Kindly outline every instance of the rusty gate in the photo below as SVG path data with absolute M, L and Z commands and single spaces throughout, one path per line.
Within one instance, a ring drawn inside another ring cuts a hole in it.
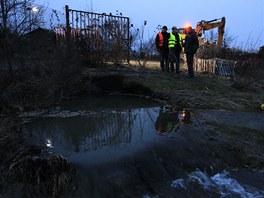
M 130 43 L 130 35 L 129 30 L 130 26 L 130 22 L 128 17 L 121 16 L 117 16 L 110 14 L 102 13 L 102 14 L 69 9 L 69 8 L 66 4 L 65 8 L 66 14 L 66 27 L 55 27 L 56 31 L 57 39 L 66 38 L 66 40 L 70 40 L 79 43 L 84 54 L 91 58 L 100 58 L 106 61 L 110 61 L 125 60 L 129 61 Z

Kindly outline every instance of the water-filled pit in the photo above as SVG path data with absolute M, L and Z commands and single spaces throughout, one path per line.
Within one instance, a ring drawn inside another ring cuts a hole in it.
M 198 154 L 203 152 L 203 148 L 195 149 L 194 140 L 190 141 L 185 135 L 192 130 L 196 135 L 192 138 L 198 138 L 197 129 L 189 127 L 196 123 L 189 111 L 178 111 L 160 102 L 144 98 L 128 96 L 98 96 L 65 102 L 59 106 L 39 112 L 33 112 L 23 115 L 25 121 L 23 131 L 26 141 L 31 144 L 40 146 L 45 154 L 60 154 L 76 165 L 79 169 L 80 181 L 78 189 L 73 193 L 76 197 L 87 195 L 97 197 L 103 197 L 110 194 L 117 194 L 116 197 L 126 196 L 129 192 L 131 196 L 152 197 L 159 197 L 176 194 L 189 195 L 204 193 L 212 193 L 221 197 L 235 196 L 242 197 L 261 197 L 263 193 L 262 189 L 241 184 L 226 170 L 209 174 L 195 166 L 200 166 L 199 161 L 206 161 L 205 156 Z M 188 165 L 193 163 L 193 169 Z M 160 172 L 155 177 L 155 171 Z M 160 189 L 156 188 L 159 183 Z M 102 183 L 105 187 L 100 187 Z M 141 185 L 145 187 L 136 187 Z

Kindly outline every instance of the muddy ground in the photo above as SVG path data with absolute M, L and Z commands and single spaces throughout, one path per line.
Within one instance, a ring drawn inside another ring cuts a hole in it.
M 43 156 L 39 148 L 26 145 L 20 132 L 21 126 L 18 116 L 20 112 L 17 109 L 1 115 L 0 142 L 1 149 L 0 156 L 1 161 L 0 166 L 1 175 L 0 180 L 0 197 L 29 197 L 33 196 L 46 197 L 68 196 L 79 197 L 83 195 L 78 186 L 87 185 L 88 197 L 127 197 L 141 197 L 145 195 L 163 197 L 175 197 L 175 194 L 184 197 L 202 197 L 215 196 L 203 189 L 198 190 L 192 189 L 187 192 L 170 188 L 168 182 L 179 177 L 181 172 L 188 170 L 192 171 L 198 168 L 212 174 L 224 169 L 252 171 L 263 176 L 264 166 L 264 113 L 260 106 L 264 101 L 264 83 L 263 79 L 247 89 L 241 90 L 232 87 L 232 79 L 214 76 L 207 73 L 198 73 L 194 79 L 187 78 L 185 69 L 178 75 L 161 72 L 156 64 L 149 63 L 148 68 L 143 68 L 126 64 L 108 68 L 86 68 L 80 81 L 76 86 L 74 97 L 92 94 L 127 93 L 147 96 L 151 98 L 165 100 L 170 105 L 180 110 L 186 108 L 192 111 L 193 124 L 181 127 L 178 131 L 171 134 L 162 135 L 160 142 L 147 148 L 141 152 L 132 155 L 114 164 L 109 164 L 107 168 L 99 166 L 89 171 L 89 178 L 80 179 L 77 167 L 59 155 Z M 264 181 L 256 177 L 255 186 L 259 188 Z

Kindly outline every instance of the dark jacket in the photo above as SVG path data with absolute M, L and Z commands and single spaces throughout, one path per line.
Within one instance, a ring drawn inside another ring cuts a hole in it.
M 156 48 L 157 50 L 162 49 L 168 49 L 168 40 L 170 36 L 171 35 L 167 32 L 162 32 L 163 38 L 163 46 L 159 46 L 159 37 L 158 33 L 155 39 Z
M 198 38 L 195 32 L 192 30 L 193 31 L 189 34 L 187 34 L 185 38 L 184 51 L 187 54 L 195 54 L 197 50 L 199 47 L 199 43 Z

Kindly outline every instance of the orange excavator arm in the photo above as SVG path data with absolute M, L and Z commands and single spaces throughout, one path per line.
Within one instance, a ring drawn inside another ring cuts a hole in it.
M 201 36 L 201 35 L 203 31 L 212 29 L 218 27 L 218 39 L 217 43 L 219 46 L 222 45 L 223 37 L 224 33 L 225 23 L 226 22 L 225 17 L 222 17 L 220 22 L 219 19 L 215 19 L 210 21 L 205 21 L 203 20 L 197 23 L 197 26 L 195 30 L 196 34 Z

